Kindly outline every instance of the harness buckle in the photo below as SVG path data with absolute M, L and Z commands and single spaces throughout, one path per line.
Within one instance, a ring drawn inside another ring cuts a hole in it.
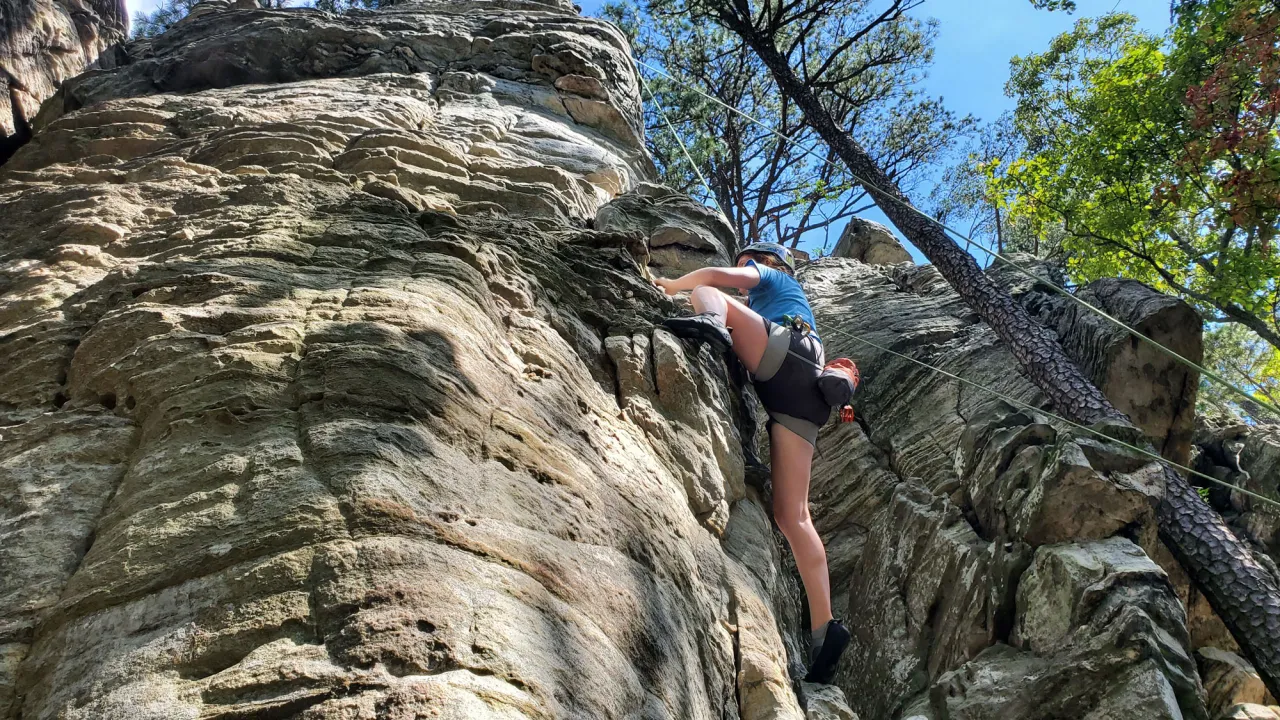
M 789 325 L 792 330 L 800 332 L 804 334 L 808 334 L 812 332 L 812 328 L 810 324 L 800 316 L 784 315 L 782 318 L 784 324 Z

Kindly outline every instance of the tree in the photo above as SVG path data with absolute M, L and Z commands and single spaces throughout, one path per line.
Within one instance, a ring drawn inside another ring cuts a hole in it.
M 1011 162 L 1021 156 L 1025 147 L 1009 113 L 982 129 L 970 143 L 961 160 L 945 169 L 928 198 L 928 210 L 932 215 L 985 247 L 998 253 L 1013 252 L 1029 253 L 1061 268 L 1065 263 L 1062 245 L 1063 229 L 1061 224 L 1032 222 L 1029 218 L 1008 213 L 1012 197 L 995 182 L 1004 176 Z
M 179 20 L 187 15 L 199 0 L 162 0 L 159 6 L 150 13 L 136 12 L 133 17 L 131 36 L 135 38 L 148 38 L 158 36 Z
M 1025 375 L 1041 389 L 1061 414 L 1079 423 L 1120 428 L 1131 437 L 1142 436 L 1079 370 L 1047 329 L 1037 323 L 940 228 L 915 210 L 906 196 L 849 133 L 836 123 L 826 107 L 830 100 L 819 95 L 826 89 L 808 82 L 823 58 L 793 55 L 797 35 L 841 0 L 760 0 L 755 8 L 746 0 L 650 0 L 680 6 L 694 17 L 706 17 L 739 35 L 767 67 L 782 94 L 794 101 L 813 127 L 853 173 L 862 178 L 880 209 L 930 260 L 966 303 L 995 331 L 1019 363 Z M 1206 596 L 1274 695 L 1280 689 L 1280 594 L 1277 582 L 1179 473 L 1164 466 L 1166 488 L 1157 511 L 1161 537 Z
M 871 207 L 869 199 L 828 150 L 808 151 L 819 140 L 793 102 L 779 94 L 765 67 L 736 36 L 722 28 L 694 22 L 688 17 L 651 4 L 652 12 L 633 4 L 608 5 L 603 14 L 628 32 L 636 59 L 693 83 L 743 114 L 729 111 L 682 85 L 642 68 L 658 102 L 645 104 L 648 144 L 667 184 L 699 197 L 707 194 L 680 146 L 682 142 L 743 243 L 771 240 L 793 246 L 822 234 L 830 245 L 830 232 L 844 220 Z M 791 51 L 816 58 L 823 48 L 836 47 L 813 72 L 813 80 L 822 83 L 832 96 L 831 112 L 843 126 L 850 128 L 896 180 L 911 188 L 924 177 L 926 168 L 940 159 L 948 147 L 975 127 L 972 118 L 957 118 L 936 99 L 924 95 L 916 88 L 932 58 L 935 27 L 908 14 L 923 0 L 899 0 L 883 10 L 873 0 L 852 0 L 834 6 L 810 25 Z M 774 132 L 796 139 L 794 145 L 779 138 Z M 763 121 L 767 129 L 753 123 L 748 117 Z
M 1205 363 L 1216 372 L 1250 391 L 1258 400 L 1280 406 L 1280 352 L 1239 324 L 1221 324 L 1212 327 L 1205 333 Z M 1271 423 L 1280 422 L 1273 414 L 1233 393 L 1227 393 L 1218 385 L 1202 381 L 1197 400 L 1199 414 L 1221 416 L 1234 419 L 1245 417 L 1256 423 Z
M 1211 319 L 1244 325 L 1272 345 L 1280 348 L 1280 254 L 1273 243 L 1280 217 L 1280 139 L 1276 134 L 1280 107 L 1280 13 L 1269 0 L 1214 0 L 1177 5 L 1178 23 L 1167 39 L 1136 31 L 1136 19 L 1123 13 L 1079 22 L 1073 30 L 1056 38 L 1045 53 L 1014 59 L 1007 92 L 1018 101 L 1013 121 L 1027 152 L 991 181 L 993 193 L 1011 197 L 1009 215 L 1040 225 L 1062 225 L 1070 277 L 1080 282 L 1117 275 L 1134 278 L 1184 297 Z

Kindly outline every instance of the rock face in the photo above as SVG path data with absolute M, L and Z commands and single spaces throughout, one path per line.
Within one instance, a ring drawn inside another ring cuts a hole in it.
M 1231 425 L 1223 427 L 1201 427 L 1196 435 L 1196 469 L 1231 485 L 1280 501 L 1280 426 Z M 1274 561 L 1280 561 L 1280 510 L 1246 495 L 1218 486 L 1209 488 L 1209 500 L 1221 511 L 1238 534 L 1248 539 L 1256 549 L 1266 554 Z
M 659 185 L 641 183 L 634 191 L 621 196 L 602 208 L 596 216 L 594 226 L 597 230 L 640 235 L 648 239 L 649 265 L 665 276 L 677 276 L 701 267 L 730 265 L 736 247 L 736 239 L 732 228 L 723 216 L 704 207 L 686 196 Z
M 1166 573 L 1148 557 L 1157 548 L 1152 510 L 1162 491 L 1151 464 L 1098 439 L 1055 426 L 1050 420 L 884 351 L 894 350 L 1038 407 L 1044 402 L 1033 386 L 1009 369 L 1015 362 L 931 267 L 876 267 L 841 259 L 823 259 L 804 270 L 830 357 L 846 355 L 857 359 L 865 378 L 858 400 L 859 425 L 829 426 L 821 440 L 828 449 L 815 468 L 816 523 L 831 549 L 836 611 L 858 623 L 853 646 L 838 679 L 855 712 L 876 718 L 1111 718 L 1142 717 L 1203 718 L 1208 716 L 1181 603 Z
M 1211 647 L 1197 649 L 1196 657 L 1211 704 L 1210 709 L 1215 717 L 1229 715 L 1231 708 L 1241 704 L 1275 705 L 1275 699 L 1271 697 L 1252 666 L 1237 654 Z
M 118 0 L 4 0 L 0 5 L 0 82 L 4 86 L 0 98 L 0 164 L 8 159 L 16 149 L 30 138 L 31 124 L 43 101 L 53 95 L 64 82 L 98 61 L 100 55 L 110 46 L 123 40 L 126 31 L 127 13 L 124 3 Z
M 5 168 L 0 197 L 9 224 L 3 231 L 3 463 L 0 478 L 0 718 L 344 717 L 802 718 L 775 609 L 788 592 L 766 514 L 744 487 L 738 406 L 723 365 L 651 327 L 675 308 L 643 276 L 665 226 L 697 227 L 690 205 L 640 192 L 661 207 L 663 226 L 618 197 L 647 177 L 634 77 L 621 34 L 560 4 L 456 1 L 335 17 L 311 11 L 234 10 L 198 15 L 156 42 L 130 44 L 121 68 L 77 78 L 46 106 L 37 135 Z M 608 223 L 595 217 L 613 199 Z
M 1033 284 L 1020 293 L 1021 301 L 1047 325 L 1056 331 L 1064 347 L 1105 395 L 1141 429 L 1164 456 L 1183 465 L 1189 463 L 1195 424 L 1195 401 L 1200 377 L 1196 371 L 1087 308 L 1065 298 L 1050 289 Z M 1076 296 L 1184 357 L 1198 363 L 1204 358 L 1199 315 L 1186 303 L 1157 292 L 1139 282 L 1121 279 L 1102 279 L 1082 288 Z M 1011 278 L 1013 271 L 1003 267 L 996 272 L 1013 285 L 1024 285 L 1026 277 Z M 1029 262 L 1030 257 L 1014 255 L 1014 259 Z
M 34 136 L 0 172 L 3 254 L 0 279 L 0 719 L 87 718 L 927 718 L 1209 718 L 1209 709 L 1247 699 L 1248 679 L 1214 670 L 1187 622 L 1188 589 L 1161 566 L 1152 513 L 1163 487 L 1147 459 L 1053 422 L 1007 352 L 930 267 L 915 267 L 878 242 L 803 269 L 830 357 L 853 356 L 864 371 L 856 424 L 828 426 L 813 477 L 814 518 L 829 547 L 835 606 L 855 633 L 835 688 L 803 685 L 804 621 L 795 573 L 767 511 L 767 484 L 759 482 L 757 412 L 739 367 L 653 327 L 678 309 L 647 277 L 729 260 L 734 238 L 719 216 L 650 182 L 636 79 L 620 32 L 557 1 L 448 0 L 333 16 L 309 10 L 205 9 L 160 38 L 123 47 L 119 66 L 72 79 L 42 108 Z M 1103 381 L 1139 362 L 1094 326 L 1068 343 Z M 879 348 L 941 366 L 1032 406 L 1015 406 Z M 1188 398 L 1170 381 L 1131 407 L 1181 408 Z M 1143 430 L 1177 439 L 1176 411 Z M 1148 300 L 1132 305 L 1138 324 L 1168 309 Z M 1019 295 L 1056 317 L 1031 283 Z

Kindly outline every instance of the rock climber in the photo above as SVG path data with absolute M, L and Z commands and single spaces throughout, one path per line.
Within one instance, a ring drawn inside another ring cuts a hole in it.
M 670 296 L 689 290 L 695 316 L 666 319 L 662 324 L 679 337 L 707 342 L 720 353 L 731 348 L 751 374 L 758 397 L 768 412 L 774 519 L 792 549 L 808 599 L 812 636 L 808 682 L 831 683 L 839 659 L 851 640 L 845 625 L 833 618 L 827 559 L 823 544 L 811 521 L 808 498 L 812 460 L 820 427 L 828 421 L 832 409 L 818 385 L 823 368 L 824 351 L 807 298 L 795 275 L 793 255 L 785 246 L 775 243 L 754 243 L 739 251 L 733 268 L 704 267 L 676 279 L 658 279 L 654 282 Z M 746 305 L 718 288 L 733 288 L 746 295 Z

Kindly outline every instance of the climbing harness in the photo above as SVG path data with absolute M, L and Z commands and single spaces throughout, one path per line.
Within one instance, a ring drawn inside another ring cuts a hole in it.
M 989 248 L 974 241 L 970 237 L 922 211 L 910 203 L 882 189 L 813 149 L 805 147 L 793 138 L 702 90 L 693 83 L 684 82 L 667 72 L 632 57 L 636 70 L 672 134 L 684 150 L 684 144 L 660 105 L 640 70 L 642 66 L 692 90 L 697 94 L 763 128 L 789 145 L 794 145 L 805 153 L 834 168 L 847 172 L 869 192 L 891 200 L 963 241 L 971 251 L 975 246 L 992 258 L 1013 269 L 1040 285 L 1045 286 L 1154 347 L 1177 362 L 1197 371 L 1203 376 L 1256 406 L 1261 407 L 1280 417 L 1280 407 L 1256 397 L 1213 371 L 1173 350 L 1064 288 L 1038 275 Z M 716 197 L 685 149 L 685 156 L 712 198 Z
M 781 325 L 788 326 L 792 329 L 805 335 L 813 333 L 812 326 L 804 319 L 797 315 L 783 315 Z
M 854 410 L 850 402 L 860 382 L 860 375 L 856 365 L 850 358 L 838 358 L 822 365 L 788 349 L 788 354 L 820 370 L 817 382 L 824 399 L 832 408 L 838 409 L 840 422 L 849 423 L 855 420 Z M 805 319 L 797 315 L 783 315 L 780 324 L 796 332 L 806 335 L 813 334 L 813 328 Z

